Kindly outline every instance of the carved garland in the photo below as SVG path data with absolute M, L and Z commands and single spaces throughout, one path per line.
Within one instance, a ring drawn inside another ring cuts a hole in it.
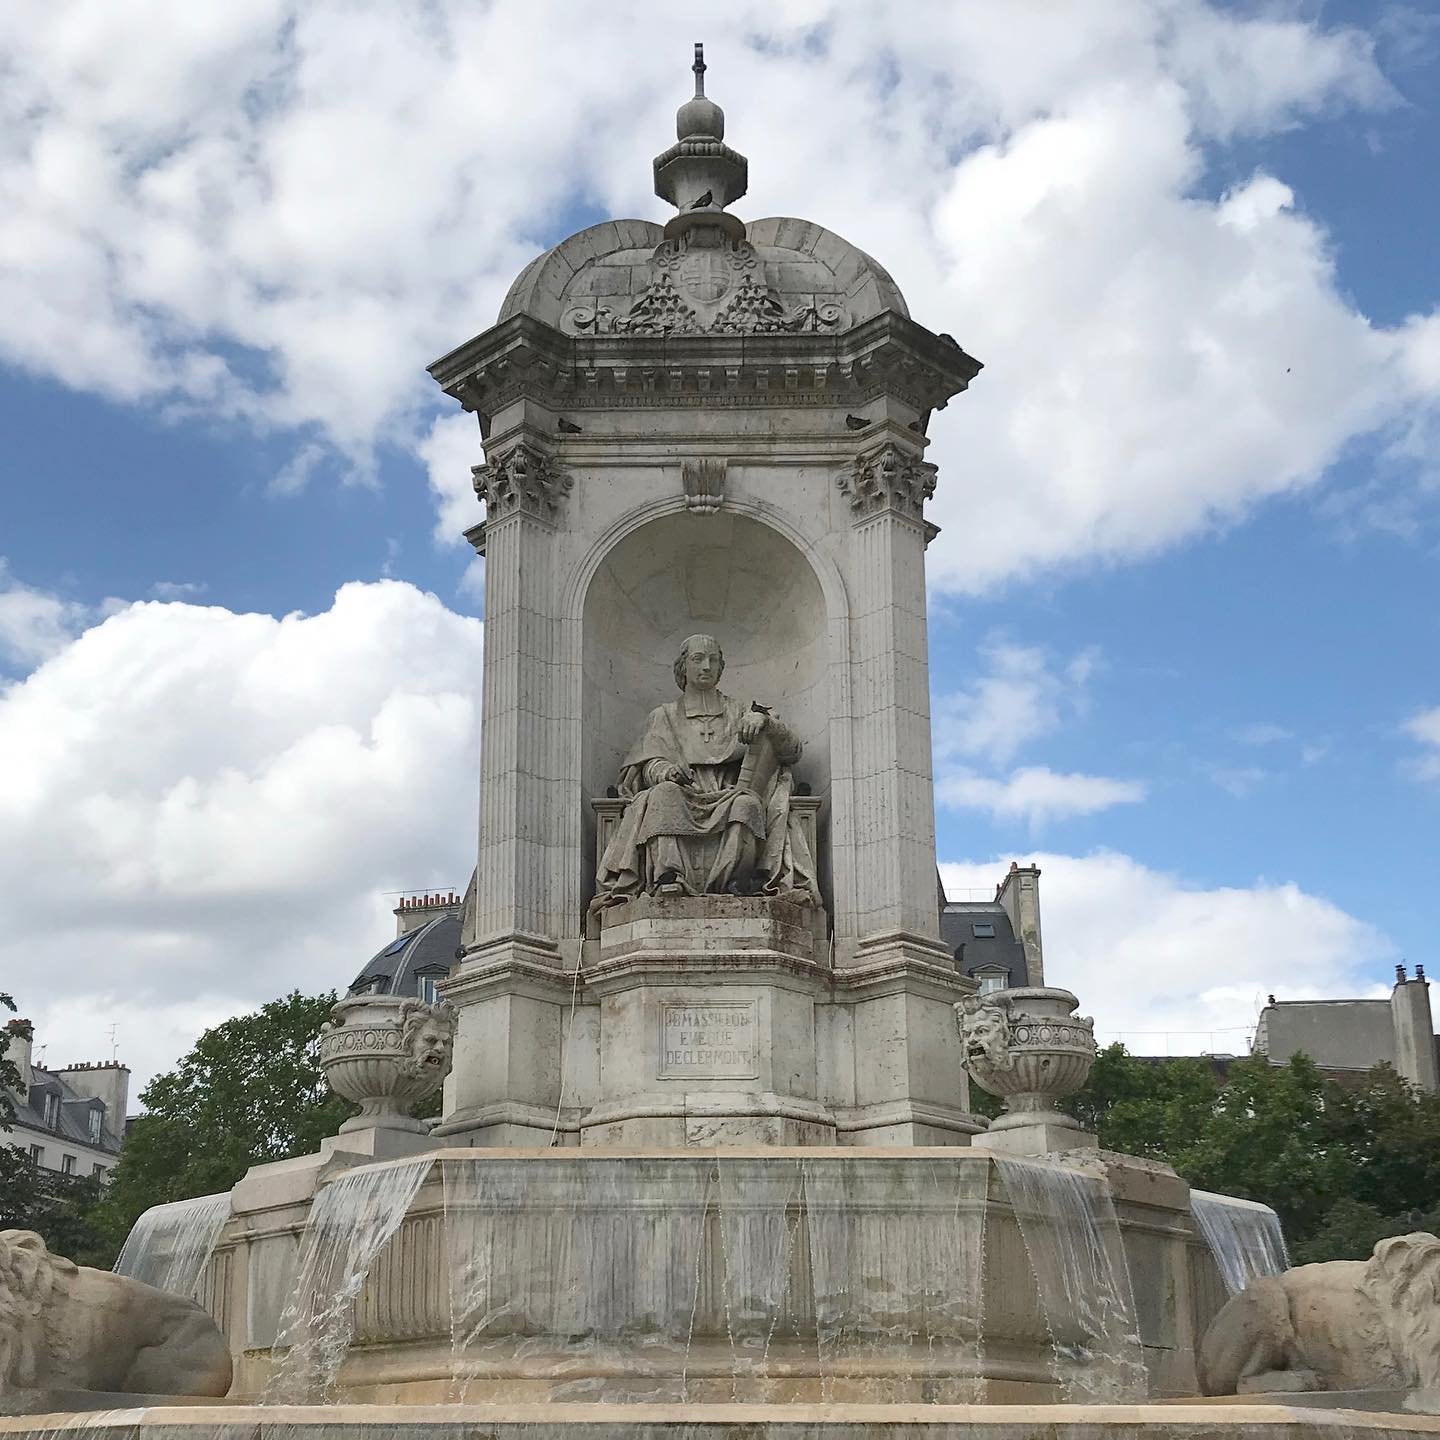
M 851 469 L 840 474 L 836 482 L 848 496 L 858 519 L 890 509 L 914 520 L 923 520 L 923 503 L 933 495 L 936 484 L 937 467 L 908 454 L 893 444 L 886 445 L 857 457 Z
M 477 496 L 487 505 L 486 525 L 518 512 L 549 520 L 554 518 L 564 497 L 573 487 L 573 477 L 559 467 L 550 453 L 523 441 L 486 464 L 473 467 L 474 485 Z

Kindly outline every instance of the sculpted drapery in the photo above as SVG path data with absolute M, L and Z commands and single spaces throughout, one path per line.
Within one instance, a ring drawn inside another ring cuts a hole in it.
M 791 769 L 803 751 L 799 739 L 777 717 L 722 693 L 717 686 L 725 663 L 715 637 L 697 634 L 686 639 L 673 668 L 682 696 L 653 710 L 623 763 L 617 789 L 629 803 L 598 867 L 596 904 L 605 905 L 639 893 L 682 895 L 720 893 L 780 895 L 809 904 L 820 904 L 813 859 L 801 831 L 790 821 Z

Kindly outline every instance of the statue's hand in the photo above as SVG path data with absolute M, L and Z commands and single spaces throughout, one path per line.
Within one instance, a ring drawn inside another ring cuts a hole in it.
M 764 712 L 751 710 L 745 713 L 738 724 L 737 731 L 739 739 L 743 743 L 748 744 L 757 738 L 768 726 L 770 717 Z
M 666 779 L 681 785 L 688 785 L 694 782 L 694 773 L 688 766 L 681 764 L 671 765 L 665 776 Z

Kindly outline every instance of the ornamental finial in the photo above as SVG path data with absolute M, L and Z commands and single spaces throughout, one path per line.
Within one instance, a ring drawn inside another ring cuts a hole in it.
M 669 239 L 698 224 L 743 239 L 743 224 L 724 213 L 725 207 L 745 194 L 747 182 L 746 158 L 724 145 L 725 121 L 723 109 L 705 94 L 704 79 L 706 68 L 703 42 L 695 42 L 692 68 L 695 78 L 695 94 L 678 109 L 676 120 L 677 144 L 655 159 L 655 192 L 681 211 L 666 229 Z

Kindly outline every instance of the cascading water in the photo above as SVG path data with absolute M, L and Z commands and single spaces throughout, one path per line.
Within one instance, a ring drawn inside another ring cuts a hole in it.
M 715 1155 L 604 1158 L 559 1155 L 446 1161 L 444 1175 L 451 1278 L 452 1360 L 457 1400 L 486 1398 L 488 1381 L 503 1380 L 508 1397 L 609 1401 L 972 1400 L 981 1396 L 981 1280 L 988 1163 L 966 1154 L 926 1163 L 923 1179 L 912 1162 L 850 1155 L 812 1159 Z
M 271 1352 L 276 1360 L 262 1401 L 267 1404 L 317 1403 L 328 1398 L 354 1331 L 354 1305 L 373 1262 L 400 1226 L 430 1170 L 433 1157 L 424 1155 L 405 1161 L 357 1167 L 334 1179 L 318 1193 L 303 1233 L 294 1285 L 280 1317 L 278 1335 Z
M 217 1240 L 232 1211 L 229 1192 L 155 1206 L 142 1213 L 131 1230 L 113 1266 L 114 1272 L 190 1298 L 198 1289 Z
M 1191 1189 L 1192 1215 L 1212 1254 L 1227 1292 L 1235 1295 L 1257 1277 L 1279 1274 L 1289 1267 L 1289 1259 L 1279 1218 L 1271 1207 L 1244 1199 Z
M 1023 1235 L 1053 1343 L 1056 1376 L 1068 1401 L 1126 1402 L 1145 1398 L 1148 1388 L 1130 1276 L 1114 1206 L 1105 1179 L 1059 1165 L 997 1155 L 996 1164 Z
M 983 1255 L 988 1169 L 964 1156 L 916 1163 L 879 1157 L 858 1164 L 837 1155 L 803 1162 L 813 1300 L 824 1399 L 886 1403 L 915 1398 L 933 1402 L 960 1403 L 982 1399 Z M 863 1377 L 857 1384 L 847 1371 Z

